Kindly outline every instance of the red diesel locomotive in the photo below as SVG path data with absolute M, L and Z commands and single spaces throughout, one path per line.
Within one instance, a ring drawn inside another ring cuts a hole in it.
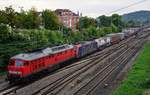
M 63 46 L 58 46 L 50 48 L 46 48 L 42 50 L 36 52 L 24 54 L 20 54 L 15 56 L 10 59 L 10 62 L 8 68 L 8 78 L 9 80 L 16 79 L 24 78 L 29 76 L 33 74 L 41 71 L 48 68 L 49 67 L 51 67 L 58 64 L 59 63 L 60 63 L 75 57 L 76 53 L 73 45 L 61 45 Z

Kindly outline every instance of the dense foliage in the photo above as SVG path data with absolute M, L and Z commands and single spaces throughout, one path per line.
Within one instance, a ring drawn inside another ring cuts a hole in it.
M 44 10 L 42 13 L 43 22 L 45 23 L 43 23 L 46 29 L 54 30 L 58 30 L 60 26 L 58 19 L 56 15 L 53 11 L 48 10 Z
M 80 30 L 84 28 L 87 28 L 91 26 L 96 27 L 96 20 L 92 18 L 86 17 L 81 17 L 79 21 L 79 28 Z
M 125 24 L 128 26 L 139 26 L 143 24 L 148 25 L 146 24 L 150 24 L 150 11 L 136 11 L 138 12 L 134 12 L 126 14 L 123 15 L 122 18 L 123 21 L 127 23 Z
M 113 32 L 121 31 L 123 27 L 124 29 L 125 25 L 123 21 L 122 22 L 122 17 L 121 16 L 117 14 L 113 14 L 112 16 L 106 16 L 104 15 L 100 16 L 96 19 L 97 21 L 97 26 L 100 27 L 107 27 L 112 26 L 113 28 Z M 119 28 L 117 29 L 114 28 Z
M 53 11 L 49 10 L 45 10 L 42 12 L 36 12 L 38 11 L 34 8 L 32 8 L 28 11 L 23 11 L 25 10 L 21 9 L 21 12 L 17 12 L 10 6 L 11 7 L 6 7 L 5 10 L 0 10 L 0 23 L 9 24 L 10 26 L 14 28 L 29 29 L 34 29 L 41 28 L 41 26 L 47 29 L 51 29 L 54 30 L 58 29 L 59 25 L 58 23 L 58 19 L 56 15 Z

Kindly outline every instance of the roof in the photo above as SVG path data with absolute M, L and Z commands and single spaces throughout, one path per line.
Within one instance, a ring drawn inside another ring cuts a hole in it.
M 113 33 L 105 35 L 109 37 L 110 36 L 118 35 L 116 33 Z
M 19 54 L 11 58 L 12 59 L 17 59 L 29 61 L 27 60 L 33 60 L 43 57 L 53 54 L 54 54 L 70 49 L 71 49 L 75 46 L 66 44 L 64 45 L 59 46 L 51 47 L 53 48 L 48 47 L 42 50 L 35 52 L 29 53 L 25 53 Z
M 104 36 L 105 37 L 101 37 L 94 40 L 104 40 L 102 39 L 106 40 L 104 39 L 110 39 L 110 37 Z
M 66 15 L 79 16 L 79 14 L 77 14 L 68 9 L 57 9 L 56 8 L 55 13 L 60 16 Z M 65 13 L 66 12 L 66 14 L 62 14 Z
M 108 37 L 111 36 L 122 35 L 125 33 L 113 33 L 105 35 Z
M 138 31 L 140 29 L 138 28 L 128 28 L 121 30 L 124 32 L 131 32 Z
M 80 44 L 89 44 L 93 41 L 81 41 Z

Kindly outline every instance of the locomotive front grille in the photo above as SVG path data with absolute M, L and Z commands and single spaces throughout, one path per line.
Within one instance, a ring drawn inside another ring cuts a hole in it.
M 23 73 L 19 71 L 18 71 L 9 71 L 9 74 L 14 74 L 19 75 Z

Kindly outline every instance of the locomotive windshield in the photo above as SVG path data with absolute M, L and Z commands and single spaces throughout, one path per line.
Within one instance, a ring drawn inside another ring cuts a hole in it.
M 19 60 L 16 60 L 15 65 L 18 66 L 23 66 L 23 62 Z
M 9 63 L 9 65 L 14 65 L 15 61 L 14 60 L 10 60 Z

